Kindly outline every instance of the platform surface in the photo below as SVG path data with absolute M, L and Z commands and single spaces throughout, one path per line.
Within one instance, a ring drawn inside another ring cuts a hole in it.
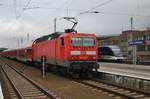
M 150 80 L 150 66 L 139 65 L 127 64 L 110 63 L 105 63 L 99 62 L 100 66 L 99 70 L 97 71 L 102 72 L 113 74 L 125 76 L 137 78 L 148 80 Z
M 0 84 L 0 99 L 4 99 L 3 96 L 1 85 L 1 82 Z

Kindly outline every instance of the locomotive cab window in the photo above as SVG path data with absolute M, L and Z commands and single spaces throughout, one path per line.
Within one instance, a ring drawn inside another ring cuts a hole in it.
M 71 41 L 72 46 L 95 46 L 96 44 L 95 43 L 95 39 L 92 37 L 73 37 L 72 36 Z
M 32 49 L 28 49 L 26 50 L 27 52 L 28 53 L 32 52 Z
M 60 38 L 61 42 L 61 46 L 64 46 L 64 38 Z
M 71 41 L 72 46 L 82 46 L 82 38 L 78 37 L 73 37 L 72 36 Z
M 95 39 L 93 38 L 88 37 L 84 37 L 83 40 L 83 46 L 95 46 Z

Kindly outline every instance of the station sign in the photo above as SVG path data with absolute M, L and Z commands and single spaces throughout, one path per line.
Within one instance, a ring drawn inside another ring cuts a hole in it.
M 138 45 L 145 44 L 145 40 L 134 40 L 136 41 L 132 41 L 128 42 L 128 45 Z

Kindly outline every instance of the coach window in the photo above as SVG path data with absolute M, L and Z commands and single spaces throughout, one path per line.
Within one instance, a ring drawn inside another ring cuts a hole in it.
M 64 38 L 61 38 L 61 46 L 64 46 Z
M 30 49 L 27 49 L 28 54 L 29 53 L 32 52 L 32 51 L 31 47 Z

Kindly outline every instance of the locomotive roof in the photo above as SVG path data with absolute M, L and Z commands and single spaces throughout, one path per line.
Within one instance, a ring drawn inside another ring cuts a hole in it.
M 34 42 L 34 44 L 45 41 L 59 37 L 61 34 L 70 35 L 70 33 L 58 32 L 57 32 L 47 35 L 41 37 L 36 39 Z M 78 33 L 80 34 L 76 33 L 72 33 L 72 35 L 77 35 L 75 36 L 79 35 L 90 36 L 88 35 L 93 36 L 94 36 L 94 34 L 90 34 Z
M 62 34 L 61 32 L 57 32 L 47 35 L 41 37 L 36 39 L 34 42 L 35 43 L 43 42 L 44 41 L 56 38 Z

